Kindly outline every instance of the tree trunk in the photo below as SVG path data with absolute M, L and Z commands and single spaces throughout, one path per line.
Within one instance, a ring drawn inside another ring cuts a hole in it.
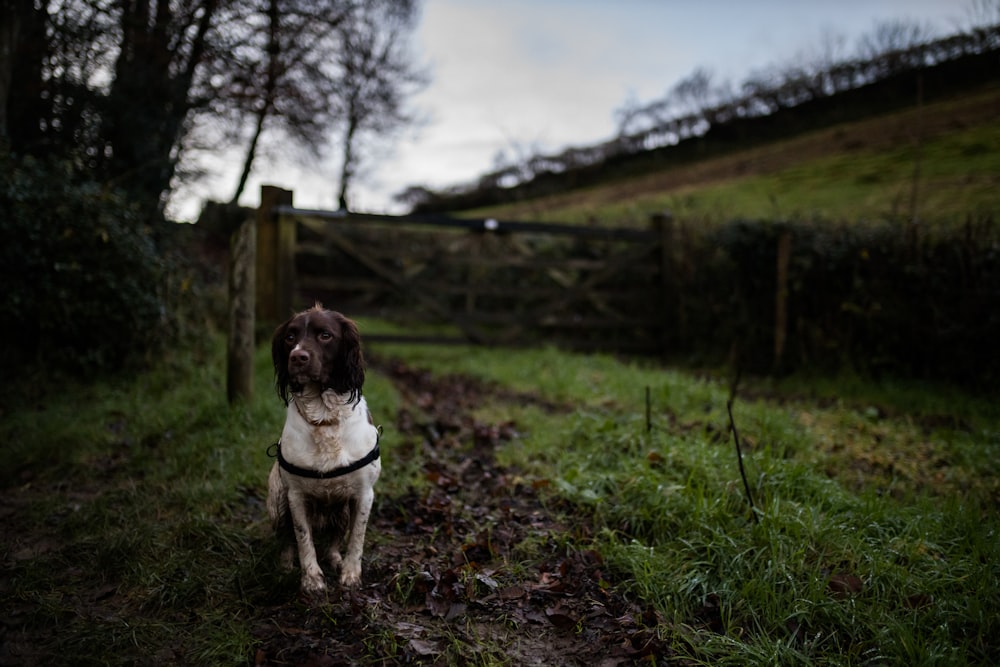
M 177 143 L 190 107 L 189 94 L 196 68 L 204 56 L 206 36 L 217 6 L 217 0 L 205 0 L 196 24 L 185 27 L 195 29 L 188 49 L 178 49 L 173 34 L 179 27 L 168 2 L 158 2 L 152 7 L 152 0 L 135 0 L 126 3 L 121 17 L 122 43 L 115 66 L 115 77 L 111 87 L 104 135 L 111 145 L 112 155 L 106 167 L 106 177 L 125 189 L 142 208 L 147 219 L 162 219 L 163 196 L 168 191 L 178 158 Z
M 52 95 L 45 95 L 42 68 L 48 53 L 46 29 L 49 19 L 46 6 L 36 9 L 30 0 L 3 1 L 4 10 L 0 18 L 0 29 L 4 34 L 4 40 L 10 39 L 8 52 L 6 43 L 0 57 L 0 69 L 7 78 L 4 83 L 7 87 L 0 96 L 0 112 L 3 116 L 3 127 L 0 136 L 9 142 L 11 152 L 41 155 L 46 151 L 39 152 L 43 123 L 51 123 L 52 111 Z
M 8 137 L 7 105 L 14 67 L 14 57 L 20 29 L 20 18 L 19 11 L 9 2 L 3 2 L 0 14 L 0 142 L 0 146 L 5 145 Z
M 238 201 L 244 190 L 254 161 L 259 138 L 261 136 L 266 113 L 266 109 L 261 109 L 257 116 L 257 120 L 254 133 L 251 139 L 243 164 L 243 168 L 235 191 L 229 203 L 234 206 L 237 205 Z
M 243 167 L 239 181 L 230 203 L 235 206 L 244 190 L 254 162 L 259 141 L 262 134 L 265 121 L 273 109 L 276 95 L 277 81 L 277 57 L 280 51 L 280 43 L 278 37 L 280 16 L 277 0 L 270 0 L 268 7 L 269 30 L 267 75 L 264 90 L 264 100 L 256 115 L 255 129 L 244 160 Z
M 358 123 L 356 116 L 352 113 L 349 118 L 345 133 L 344 144 L 344 156 L 340 179 L 340 189 L 338 199 L 340 210 L 348 210 L 348 205 L 347 200 L 348 190 L 354 177 L 355 160 L 353 152 L 355 139 Z

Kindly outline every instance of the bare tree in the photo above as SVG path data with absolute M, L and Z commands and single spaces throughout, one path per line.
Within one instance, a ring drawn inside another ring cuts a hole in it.
M 128 191 L 147 210 L 146 219 L 162 216 L 162 208 L 177 162 L 176 149 L 185 131 L 189 115 L 197 103 L 191 96 L 199 70 L 213 54 L 213 40 L 218 34 L 216 28 L 228 3 L 224 0 L 190 0 L 179 2 L 148 0 L 127 0 L 117 5 L 117 52 L 106 106 L 103 110 L 101 135 L 105 140 L 105 173 Z
M 405 97 L 422 83 L 424 74 L 412 66 L 413 60 L 406 48 L 406 37 L 416 18 L 416 0 L 257 0 L 246 5 L 238 26 L 228 32 L 230 39 L 226 49 L 233 56 L 219 63 L 217 91 L 219 95 L 209 119 L 228 118 L 228 142 L 246 145 L 240 176 L 230 201 L 236 203 L 243 192 L 265 135 L 279 137 L 318 156 L 332 144 L 339 145 L 343 157 L 339 196 L 342 206 L 358 169 L 358 140 L 367 135 L 386 135 L 411 120 L 404 108 Z M 331 139 L 331 129 L 340 136 Z
M 239 179 L 231 200 L 235 204 L 243 192 L 265 131 L 268 127 L 299 145 L 317 152 L 326 143 L 325 134 L 336 118 L 328 99 L 337 95 L 333 74 L 324 64 L 342 48 L 336 28 L 349 16 L 353 4 L 348 0 L 263 0 L 256 6 L 250 6 L 244 24 L 248 26 L 264 25 L 264 29 L 245 29 L 246 39 L 233 44 L 235 56 L 220 74 L 227 82 L 222 86 L 231 106 L 219 109 L 217 114 L 235 113 L 235 127 L 251 124 L 249 139 L 244 136 L 233 137 L 239 142 L 248 141 Z
M 634 97 L 630 97 L 621 108 L 615 111 L 615 117 L 618 127 L 618 135 L 623 136 L 644 131 L 667 123 L 677 116 L 674 110 L 673 101 L 670 95 L 644 104 Z
M 387 133 L 410 119 L 403 106 L 407 95 L 422 79 L 405 47 L 405 36 L 415 22 L 416 0 L 0 0 L 0 132 L 11 137 L 10 149 L 25 155 L 68 158 L 89 177 L 125 191 L 145 209 L 145 220 L 162 217 L 163 206 L 186 155 L 205 139 L 217 151 L 221 138 L 232 145 L 235 132 L 246 151 L 233 201 L 242 193 L 265 134 L 274 134 L 312 148 L 317 154 L 330 144 L 330 128 L 344 128 L 345 166 L 342 189 L 346 190 L 356 169 L 358 136 Z
M 253 112 L 254 126 L 236 188 L 230 201 L 230 205 L 236 205 L 245 187 L 255 159 L 265 123 L 272 114 L 275 106 L 279 81 L 281 46 L 279 38 L 280 22 L 281 17 L 278 0 L 267 0 L 266 6 L 267 30 L 266 46 L 259 67 L 264 70 L 261 79 L 263 83 Z M 246 77 L 245 81 L 250 82 L 257 80 L 254 70 L 259 68 L 251 66 L 251 75 Z
M 970 0 L 966 11 L 970 25 L 972 29 L 1000 25 L 1000 0 Z
M 814 97 L 827 96 L 838 92 L 838 83 L 834 74 L 837 66 L 848 58 L 847 43 L 846 36 L 827 27 L 808 50 L 804 51 L 794 60 L 796 64 L 786 69 L 786 78 L 791 79 L 797 78 L 809 81 L 809 85 Z
M 873 29 L 859 38 L 857 44 L 857 57 L 863 60 L 878 64 L 881 70 L 878 74 L 883 75 L 897 71 L 911 65 L 908 59 L 915 47 L 930 41 L 934 35 L 930 27 L 910 20 L 897 19 L 877 23 Z
M 337 27 L 342 46 L 337 55 L 336 97 L 332 102 L 336 104 L 341 128 L 340 146 L 342 157 L 338 197 L 339 207 L 347 210 L 350 189 L 357 174 L 361 158 L 359 151 L 361 141 L 367 136 L 384 137 L 413 122 L 415 118 L 406 108 L 407 99 L 427 83 L 427 74 L 416 65 L 408 47 L 408 36 L 416 21 L 416 3 L 410 0 L 361 0 L 348 18 Z
M 668 95 L 672 100 L 676 108 L 682 113 L 692 115 L 698 115 L 707 110 L 713 100 L 712 71 L 698 66 L 691 74 L 677 82 L 671 89 Z
M 144 209 L 144 220 L 160 218 L 161 205 L 176 166 L 177 148 L 197 103 L 192 96 L 204 66 L 217 51 L 213 48 L 220 33 L 214 29 L 236 0 L 5 0 L 2 6 L 4 53 L 12 44 L 12 59 L 0 65 L 0 79 L 9 75 L 9 92 L 4 105 L 5 122 L 11 150 L 18 154 L 66 160 L 87 177 L 125 192 Z

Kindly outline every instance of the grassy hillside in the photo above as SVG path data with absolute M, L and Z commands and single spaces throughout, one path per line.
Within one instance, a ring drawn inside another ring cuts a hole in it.
M 686 165 L 646 173 L 637 177 L 528 201 L 468 212 L 476 216 L 632 226 L 644 226 L 650 214 L 668 209 L 680 220 L 701 223 L 738 219 L 912 220 L 933 224 L 961 223 L 969 216 L 997 216 L 1000 206 L 1000 85 L 992 85 L 956 97 L 853 123 L 845 124 L 748 150 L 735 147 L 731 154 Z

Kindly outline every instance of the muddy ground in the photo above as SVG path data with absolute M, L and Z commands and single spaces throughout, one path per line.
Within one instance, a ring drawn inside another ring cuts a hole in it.
M 535 405 L 554 414 L 574 409 L 464 376 L 438 376 L 396 360 L 373 360 L 370 365 L 393 380 L 403 399 L 398 415 L 381 415 L 384 424 L 400 433 L 382 473 L 419 460 L 425 483 L 398 496 L 378 495 L 367 535 L 362 588 L 342 592 L 333 571 L 326 572 L 330 590 L 326 600 L 304 600 L 298 592 L 298 570 L 283 575 L 277 564 L 278 546 L 264 526 L 266 513 L 260 489 L 248 489 L 237 519 L 254 531 L 246 538 L 262 561 L 241 586 L 242 614 L 249 615 L 256 647 L 246 657 L 246 665 L 325 667 L 338 665 L 471 664 L 606 666 L 661 663 L 674 652 L 660 636 L 684 637 L 684 632 L 664 632 L 663 620 L 648 605 L 625 594 L 623 575 L 613 572 L 592 547 L 586 518 L 545 491 L 545 480 L 532 480 L 497 463 L 495 450 L 517 435 L 517 423 L 484 423 L 474 418 L 475 407 L 486 405 Z M 136 622 L 160 628 L 155 605 L 121 592 L 116 574 L 94 578 L 92 568 L 56 556 L 66 550 L 62 528 L 70 509 L 38 521 L 32 509 L 53 494 L 66 498 L 66 504 L 95 502 L 116 483 L 130 446 L 124 436 L 119 452 L 100 465 L 92 481 L 34 485 L 29 471 L 22 484 L 0 494 L 0 528 L 5 533 L 4 572 L 0 582 L 0 665 L 52 664 L 53 651 L 61 655 L 78 642 L 83 653 L 65 656 L 65 664 L 197 664 L 181 630 L 195 616 L 181 607 L 167 609 L 158 639 L 122 646 L 101 634 Z M 37 557 L 54 566 L 45 583 L 54 608 L 43 609 L 37 598 L 16 599 L 10 574 Z M 706 607 L 690 625 L 711 627 L 718 619 L 718 610 Z
M 496 463 L 494 448 L 516 434 L 516 423 L 483 424 L 472 417 L 473 408 L 485 402 L 534 402 L 551 411 L 569 409 L 462 376 L 436 377 L 398 361 L 373 362 L 393 379 L 405 402 L 393 425 L 405 436 L 405 445 L 394 457 L 421 450 L 431 490 L 411 491 L 403 497 L 380 497 L 370 526 L 362 589 L 347 594 L 334 585 L 327 601 L 318 608 L 301 599 L 263 610 L 254 633 L 261 643 L 254 660 L 257 665 L 302 664 L 316 667 L 370 662 L 376 655 L 383 664 L 488 662 L 519 665 L 623 665 L 664 660 L 672 654 L 655 630 L 662 621 L 651 608 L 626 596 L 598 552 L 578 546 L 587 543 L 587 527 L 571 519 L 572 509 L 541 502 L 538 488 Z

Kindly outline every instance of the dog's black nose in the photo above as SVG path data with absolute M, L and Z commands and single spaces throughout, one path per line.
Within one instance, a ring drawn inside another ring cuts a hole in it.
M 291 351 L 289 358 L 290 364 L 301 365 L 308 363 L 309 359 L 309 354 L 307 351 L 300 349 Z

